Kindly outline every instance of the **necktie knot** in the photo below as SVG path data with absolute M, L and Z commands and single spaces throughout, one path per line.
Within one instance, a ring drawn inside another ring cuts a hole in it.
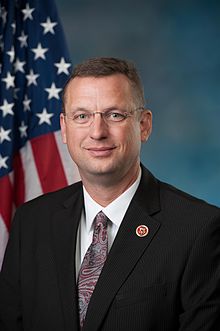
M 108 219 L 106 215 L 101 211 L 96 215 L 96 216 L 94 220 L 94 232 L 101 231 L 99 230 L 104 230 L 104 232 L 107 228 L 107 223 Z

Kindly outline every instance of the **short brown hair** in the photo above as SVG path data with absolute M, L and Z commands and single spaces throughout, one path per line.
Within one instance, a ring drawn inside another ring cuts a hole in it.
M 100 57 L 98 58 L 92 58 L 85 61 L 75 66 L 75 67 L 64 87 L 63 92 L 62 100 L 63 104 L 63 112 L 64 110 L 64 105 L 65 93 L 68 85 L 70 81 L 77 77 L 97 77 L 95 78 L 109 76 L 116 74 L 121 74 L 125 75 L 128 79 L 132 88 L 134 101 L 137 108 L 141 108 L 144 107 L 144 93 L 143 88 L 140 77 L 134 64 L 126 60 L 110 57 Z

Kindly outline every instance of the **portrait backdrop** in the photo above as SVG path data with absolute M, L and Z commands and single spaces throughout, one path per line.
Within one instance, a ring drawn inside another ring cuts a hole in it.
M 73 65 L 89 57 L 104 56 L 110 56 L 126 58 L 135 62 L 143 81 L 145 91 L 146 105 L 153 111 L 153 131 L 149 141 L 142 147 L 142 162 L 159 178 L 220 207 L 220 136 L 219 132 L 220 118 L 220 2 L 212 0 L 187 1 L 141 0 L 134 1 L 128 0 L 107 1 L 99 0 L 56 0 L 70 52 Z

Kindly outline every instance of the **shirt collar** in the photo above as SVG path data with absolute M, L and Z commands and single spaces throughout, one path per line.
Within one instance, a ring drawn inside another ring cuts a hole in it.
M 85 211 L 86 231 L 89 233 L 92 229 L 93 221 L 98 212 L 102 210 L 105 215 L 118 227 L 119 227 L 122 221 L 131 201 L 139 185 L 141 177 L 141 167 L 139 173 L 139 174 L 135 182 L 124 192 L 117 198 L 113 201 L 106 207 L 104 208 L 95 201 L 94 201 L 86 190 L 83 185 L 83 190 L 85 207 Z

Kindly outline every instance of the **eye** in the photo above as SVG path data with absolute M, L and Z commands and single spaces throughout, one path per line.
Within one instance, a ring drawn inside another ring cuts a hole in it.
M 76 113 L 74 114 L 73 115 L 73 120 L 77 122 L 82 123 L 88 121 L 90 117 L 90 114 L 86 113 Z
M 105 116 L 107 120 L 116 122 L 124 120 L 127 116 L 126 117 L 126 113 L 118 111 L 113 111 L 105 113 Z

